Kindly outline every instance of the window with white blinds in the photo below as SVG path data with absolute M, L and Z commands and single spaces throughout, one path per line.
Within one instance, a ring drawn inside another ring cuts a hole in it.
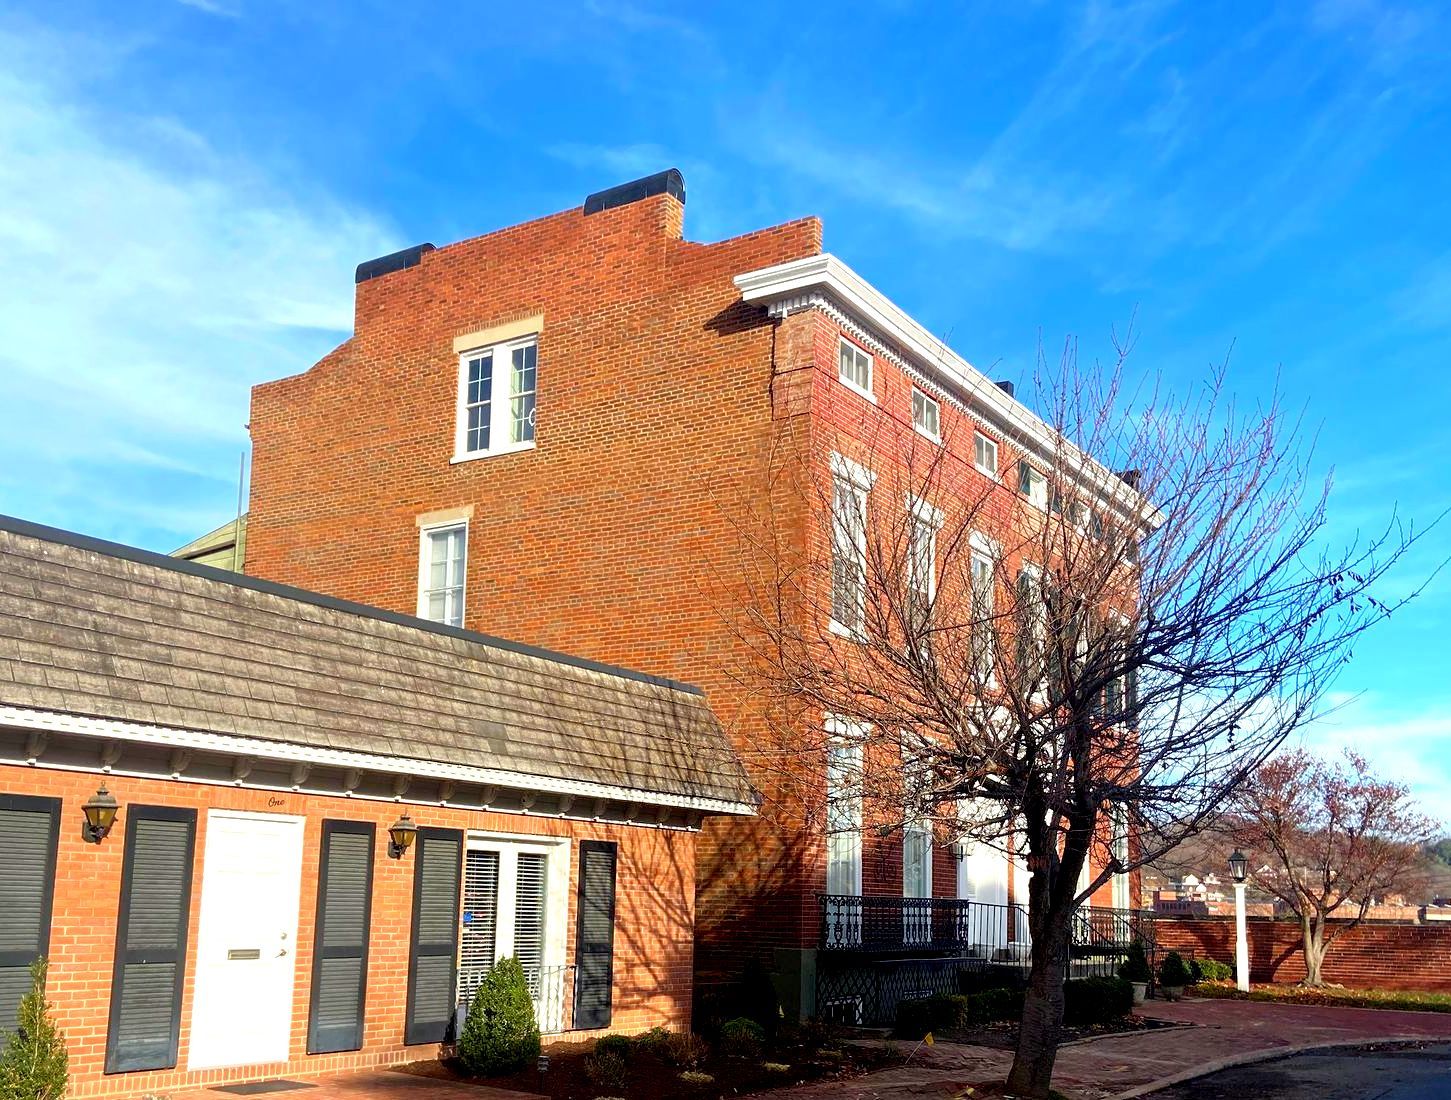
M 47 954 L 55 873 L 60 800 L 0 794 L 0 850 L 5 856 L 0 862 L 0 1045 L 15 1025 L 19 1002 L 30 987 L 29 969 L 35 959 Z
M 461 1004 L 467 1004 L 498 957 L 497 928 L 500 851 L 470 849 L 465 856 L 464 896 L 461 932 L 459 998 Z
M 568 853 L 565 845 L 479 837 L 471 840 L 465 855 L 459 967 L 457 995 L 460 1007 L 466 1007 L 489 971 L 502 958 L 517 957 L 524 972 L 542 1029 L 555 1032 L 563 1028 L 561 1000 L 566 976 L 563 930 L 567 917 Z

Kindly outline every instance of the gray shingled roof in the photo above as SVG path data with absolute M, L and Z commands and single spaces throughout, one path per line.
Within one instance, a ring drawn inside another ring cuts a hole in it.
M 753 805 L 754 794 L 717 721 L 698 690 L 674 683 L 15 520 L 0 516 L 0 704 L 333 749 L 603 784 L 663 794 Z

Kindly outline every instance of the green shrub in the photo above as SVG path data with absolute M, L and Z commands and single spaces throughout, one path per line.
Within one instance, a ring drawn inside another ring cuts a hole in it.
M 598 1054 L 612 1054 L 627 1062 L 634 1049 L 635 1043 L 629 1036 L 618 1034 L 611 1034 L 600 1037 L 594 1044 L 593 1053 Z
M 1014 967 L 1000 966 L 986 966 L 981 968 L 967 969 L 960 970 L 957 975 L 958 992 L 969 995 L 990 990 L 1003 989 L 1023 989 L 1026 983 L 1022 971 Z
M 1159 985 L 1170 987 L 1182 987 L 1191 983 L 1191 974 L 1180 954 L 1175 951 L 1170 951 L 1160 965 L 1159 976 Z
M 691 1033 L 671 1033 L 660 1052 L 662 1059 L 668 1064 L 677 1068 L 688 1069 L 698 1066 L 707 1057 L 708 1049 L 703 1039 Z
M 688 1084 L 700 1086 L 708 1085 L 714 1083 L 715 1079 L 711 1074 L 702 1072 L 692 1071 L 685 1071 L 678 1075 L 679 1080 Z
M 484 978 L 471 1003 L 457 1045 L 458 1058 L 467 1072 L 476 1076 L 498 1076 L 522 1069 L 537 1059 L 541 1048 L 540 1034 L 523 969 L 518 959 L 511 957 L 500 960 Z
M 745 1017 L 739 1017 L 728 1021 L 722 1025 L 720 1041 L 722 1053 L 732 1057 L 754 1058 L 759 1055 L 766 1041 L 766 1029 L 755 1020 Z
M 628 1078 L 628 1067 L 624 1057 L 610 1048 L 600 1052 L 597 1045 L 596 1050 L 584 1058 L 583 1065 L 585 1076 L 595 1088 L 603 1090 L 622 1090 Z
M 671 1032 L 664 1027 L 656 1026 L 645 1032 L 634 1037 L 631 1041 L 632 1050 L 646 1054 L 658 1056 L 662 1055 L 671 1037 Z
M 1207 958 L 1196 960 L 1202 981 L 1232 981 L 1235 977 L 1234 967 L 1230 964 Z
M 23 995 L 18 1008 L 16 1027 L 10 1032 L 0 1055 L 0 1097 L 4 1100 L 61 1100 L 67 1089 L 68 1055 L 63 1036 L 55 1027 L 45 995 L 47 968 L 46 959 L 36 959 L 30 967 L 30 990 Z
M 1089 1026 L 1105 1024 L 1129 1015 L 1133 1007 L 1133 993 L 1131 984 L 1126 979 L 1109 977 L 1092 977 L 1084 979 L 1070 980 L 1064 983 L 1065 1008 L 1064 1023 L 1068 1026 Z
M 1119 968 L 1119 977 L 1132 983 L 1148 983 L 1152 981 L 1152 973 L 1148 963 L 1143 943 L 1138 940 L 1133 940 L 1128 947 L 1126 958 Z
M 1016 1019 L 1021 1016 L 1023 1008 L 1024 990 L 1020 988 L 1000 988 L 986 990 L 969 996 L 964 1018 L 964 1024 L 977 1025 Z

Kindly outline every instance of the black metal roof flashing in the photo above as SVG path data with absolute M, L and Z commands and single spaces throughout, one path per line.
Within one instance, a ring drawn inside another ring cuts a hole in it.
M 0 514 L 0 531 L 190 575 L 341 612 L 479 643 L 498 649 L 703 697 L 704 691 L 695 685 L 466 629 L 454 627 L 208 565 Z
M 360 263 L 355 271 L 355 283 L 359 283 L 394 272 L 415 266 L 420 263 L 422 255 L 435 250 L 433 243 L 422 243 L 390 254 Z
M 584 205 L 584 214 L 588 215 L 612 208 L 629 204 L 663 193 L 672 195 L 683 204 L 685 200 L 685 188 L 682 174 L 678 169 L 673 168 L 588 195 Z

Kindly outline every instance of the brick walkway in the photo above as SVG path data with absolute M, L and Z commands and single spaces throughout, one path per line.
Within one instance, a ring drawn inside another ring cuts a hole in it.
M 1170 1004 L 1152 1001 L 1141 1008 L 1144 1015 L 1185 1026 L 1122 1034 L 1080 1041 L 1061 1048 L 1056 1065 L 1054 1087 L 1077 1100 L 1126 1100 L 1174 1082 L 1236 1064 L 1310 1047 L 1406 1039 L 1451 1040 L 1451 1014 L 1272 1004 L 1223 1000 L 1193 1000 Z M 852 1082 L 809 1085 L 793 1090 L 760 1095 L 759 1100 L 885 1100 L 904 1097 L 954 1097 L 968 1084 L 1004 1078 L 1011 1061 L 1011 1053 L 979 1047 L 943 1043 L 919 1049 L 908 1066 L 884 1071 Z M 916 1044 L 899 1044 L 909 1050 Z
M 1180 1080 L 1244 1062 L 1311 1047 L 1416 1039 L 1451 1041 L 1451 1014 L 1392 1011 L 1215 1000 L 1193 1000 L 1170 1004 L 1154 1001 L 1142 1007 L 1143 1014 L 1182 1026 L 1108 1036 L 1070 1044 L 1059 1051 L 1054 1086 L 1076 1100 L 1126 1100 Z M 848 1082 L 827 1082 L 760 1094 L 756 1100 L 892 1100 L 909 1097 L 955 1097 L 966 1084 L 1004 1078 L 1012 1057 L 1008 1052 L 957 1044 L 941 1043 L 919 1049 L 909 1065 Z M 256 1100 L 532 1100 L 528 1094 L 385 1070 L 307 1080 L 310 1089 L 260 1095 Z M 243 1100 L 226 1092 L 206 1089 L 177 1094 L 171 1100 Z M 915 1044 L 896 1044 L 909 1051 Z

